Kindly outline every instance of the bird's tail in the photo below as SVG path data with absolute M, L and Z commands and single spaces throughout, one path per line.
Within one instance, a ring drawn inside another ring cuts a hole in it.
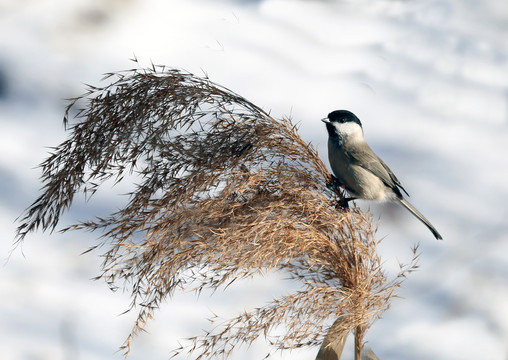
M 430 221 L 425 218 L 420 212 L 407 201 L 405 199 L 401 198 L 402 199 L 398 199 L 401 204 L 423 223 L 427 226 L 428 229 L 432 232 L 436 239 L 441 240 L 443 239 L 439 233 L 430 222 Z

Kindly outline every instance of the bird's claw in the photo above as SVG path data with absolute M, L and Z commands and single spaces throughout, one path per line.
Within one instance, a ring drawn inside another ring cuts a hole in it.
M 342 191 L 346 189 L 346 187 L 344 184 L 340 183 L 338 179 L 333 175 L 332 174 L 330 180 L 326 185 L 326 187 L 331 190 L 335 192 L 339 196 L 340 200 L 338 204 L 340 208 L 347 209 L 349 208 L 349 201 L 355 200 L 356 198 L 355 197 L 345 198 L 343 195 Z
M 333 175 L 332 174 L 330 180 L 326 185 L 326 187 L 331 190 L 333 191 L 338 190 L 342 188 L 343 189 L 346 187 L 340 183 L 337 178 Z

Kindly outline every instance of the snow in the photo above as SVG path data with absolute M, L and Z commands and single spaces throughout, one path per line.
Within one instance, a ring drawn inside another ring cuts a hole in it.
M 245 1 L 194 0 L 133 0 L 125 1 L 1 0 L 0 7 L 0 200 L 1 258 L 9 257 L 18 215 L 36 198 L 40 186 L 37 166 L 47 155 L 47 147 L 57 145 L 66 137 L 61 123 L 67 98 L 81 94 L 85 83 L 98 84 L 103 73 L 133 67 L 128 58 L 137 57 L 142 64 L 163 64 L 203 74 L 279 116 L 289 115 L 300 124 L 301 137 L 317 146 L 322 158 L 326 158 L 326 132 L 319 120 L 335 108 L 354 111 L 364 123 L 365 135 L 373 148 L 393 170 L 411 195 L 410 201 L 437 226 L 445 240 L 437 243 L 425 227 L 400 207 L 358 202 L 382 221 L 378 235 L 385 237 L 380 249 L 389 271 L 397 267 L 397 260 L 408 261 L 412 244 L 420 243 L 420 270 L 410 275 L 400 292 L 401 296 L 367 334 L 367 341 L 381 359 L 508 359 L 508 183 L 508 3 L 503 1 L 443 0 L 402 1 L 392 0 L 331 0 L 327 1 L 281 0 Z M 35 233 L 0 267 L 0 352 L 5 359 L 87 359 L 122 358 L 117 351 L 130 330 L 134 314 L 120 315 L 129 305 L 128 293 L 112 293 L 103 281 L 89 281 L 98 274 L 100 260 L 95 252 L 79 255 L 96 241 L 93 233 L 47 234 Z M 229 317 L 247 307 L 261 304 L 282 291 L 286 283 L 275 275 L 235 286 L 228 292 L 196 300 L 192 294 L 179 294 L 165 304 L 145 333 L 134 340 L 131 359 L 167 359 L 183 338 L 199 334 L 206 327 L 210 309 Z M 64 219 L 67 223 L 101 212 L 118 199 L 106 193 L 88 206 L 80 202 Z M 234 354 L 233 359 L 260 359 L 267 353 L 266 343 L 261 341 Z M 274 355 L 274 359 L 307 359 L 315 357 L 317 348 Z M 344 357 L 351 358 L 350 340 Z

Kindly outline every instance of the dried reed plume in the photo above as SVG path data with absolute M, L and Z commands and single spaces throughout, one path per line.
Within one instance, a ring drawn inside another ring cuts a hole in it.
M 70 137 L 53 150 L 49 158 L 42 163 L 43 194 L 25 211 L 18 229 L 18 242 L 37 228 L 54 230 L 64 210 L 70 207 L 77 191 L 91 196 L 109 178 L 119 181 L 125 176 L 136 173 L 138 182 L 125 207 L 107 217 L 83 222 L 64 229 L 101 230 L 100 244 L 105 250 L 101 277 L 113 285 L 128 284 L 132 292 L 132 308 L 140 309 L 137 320 L 122 349 L 128 354 L 133 336 L 146 324 L 160 304 L 177 289 L 215 289 L 226 286 L 235 280 L 262 274 L 269 270 L 284 271 L 302 282 L 301 289 L 229 320 L 217 323 L 212 331 L 201 337 L 192 338 L 189 346 L 176 351 L 192 353 L 198 359 L 229 355 L 238 344 L 249 344 L 262 335 L 273 345 L 274 350 L 320 345 L 326 334 L 328 343 L 346 337 L 349 332 L 355 331 L 357 353 L 361 348 L 364 334 L 374 320 L 386 309 L 405 272 L 411 270 L 414 263 L 402 269 L 398 277 L 390 280 L 384 275 L 376 249 L 375 230 L 369 215 L 354 207 L 348 210 L 340 208 L 340 191 L 327 189 L 330 176 L 315 149 L 303 141 L 289 118 L 276 119 L 260 108 L 233 92 L 210 81 L 182 71 L 153 66 L 148 69 L 135 69 L 105 76 L 112 83 L 101 88 L 90 87 L 86 94 L 71 100 L 64 119 Z M 68 116 L 82 101 L 87 101 L 69 126 Z M 283 335 L 273 335 L 273 329 L 286 329 Z

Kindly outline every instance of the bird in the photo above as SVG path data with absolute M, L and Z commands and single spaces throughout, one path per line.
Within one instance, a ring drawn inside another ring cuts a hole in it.
M 322 120 L 326 125 L 328 136 L 328 155 L 331 168 L 335 177 L 333 182 L 337 183 L 351 195 L 346 201 L 361 199 L 383 202 L 389 201 L 401 204 L 427 227 L 432 233 L 436 239 L 441 240 L 442 236 L 430 222 L 412 205 L 404 197 L 402 192 L 409 196 L 395 175 L 390 169 L 373 151 L 365 140 L 362 124 L 359 118 L 351 112 L 346 110 L 335 110 Z

